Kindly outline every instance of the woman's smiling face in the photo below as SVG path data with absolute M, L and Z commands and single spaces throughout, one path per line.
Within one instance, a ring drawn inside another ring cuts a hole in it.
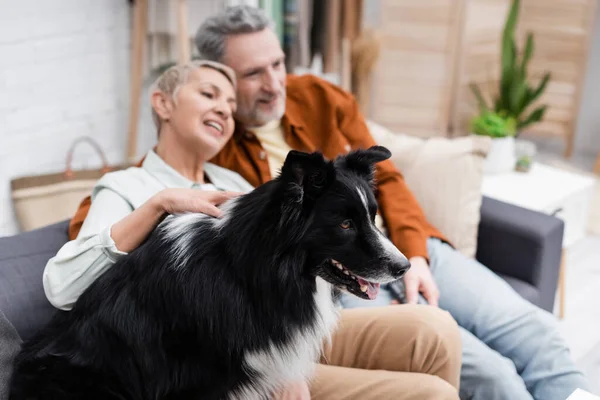
M 178 136 L 180 143 L 197 148 L 205 160 L 211 159 L 223 148 L 234 132 L 234 121 L 232 116 L 236 109 L 236 100 L 234 87 L 222 72 L 207 67 L 200 68 L 190 71 L 186 82 L 177 88 L 172 98 L 167 117 L 174 134 Z

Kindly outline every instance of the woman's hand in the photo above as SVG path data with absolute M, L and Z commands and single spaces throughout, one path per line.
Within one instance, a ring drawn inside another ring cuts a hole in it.
M 228 200 L 243 194 L 238 192 L 204 191 L 200 190 L 172 188 L 163 190 L 154 196 L 148 201 L 121 220 L 113 225 L 111 229 L 111 236 L 118 250 L 128 253 L 138 247 L 149 235 L 166 213 L 171 214 L 189 212 L 204 213 L 216 217 L 221 217 L 222 211 L 216 207 Z
M 239 196 L 244 193 L 235 192 L 217 191 L 205 191 L 192 189 L 178 188 L 171 188 L 162 191 L 155 195 L 156 201 L 161 211 L 170 214 L 174 214 L 188 212 L 192 212 L 203 213 L 215 217 L 221 217 L 222 211 L 217 207 L 228 200 Z
M 311 398 L 309 389 L 308 384 L 304 381 L 300 381 L 292 384 L 287 387 L 283 390 L 277 393 L 273 398 L 273 400 L 310 400 Z

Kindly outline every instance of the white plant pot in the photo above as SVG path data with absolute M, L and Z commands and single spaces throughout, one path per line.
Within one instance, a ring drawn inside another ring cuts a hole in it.
M 515 141 L 513 137 L 506 137 L 502 138 L 493 138 L 491 146 L 484 164 L 484 173 L 489 174 L 495 174 L 511 172 L 515 169 L 516 161 Z

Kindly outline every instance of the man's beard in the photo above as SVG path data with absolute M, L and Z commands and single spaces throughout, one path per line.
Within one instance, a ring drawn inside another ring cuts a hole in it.
M 251 121 L 252 126 L 262 126 L 274 120 L 280 120 L 285 112 L 285 98 L 286 94 L 283 90 L 277 97 L 277 102 L 274 107 L 267 111 L 261 110 L 259 103 L 260 99 L 254 102 L 254 107 L 248 113 L 244 112 L 240 113 L 240 109 L 237 113 L 241 120 Z M 272 99 L 262 99 L 267 101 Z

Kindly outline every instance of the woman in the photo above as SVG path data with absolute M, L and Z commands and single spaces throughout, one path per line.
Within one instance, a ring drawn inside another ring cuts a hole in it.
M 236 173 L 206 162 L 219 152 L 233 134 L 234 126 L 232 115 L 235 110 L 235 75 L 227 66 L 208 61 L 196 61 L 185 65 L 172 67 L 159 78 L 151 97 L 153 119 L 158 131 L 158 144 L 148 152 L 141 167 L 107 174 L 94 186 L 90 211 L 76 240 L 69 242 L 47 263 L 43 278 L 45 293 L 51 303 L 59 309 L 69 310 L 87 287 L 101 274 L 113 265 L 119 256 L 130 252 L 140 245 L 167 213 L 200 212 L 217 217 L 221 215 L 218 205 L 242 192 L 251 190 L 252 186 Z M 310 399 L 307 384 L 299 383 L 276 396 L 281 400 Z
M 90 211 L 76 240 L 66 243 L 46 265 L 43 280 L 46 296 L 55 307 L 66 310 L 71 308 L 81 293 L 120 256 L 138 247 L 166 214 L 185 212 L 201 212 L 216 216 L 220 215 L 219 204 L 241 192 L 251 190 L 252 186 L 235 173 L 205 162 L 219 152 L 232 135 L 234 126 L 232 114 L 235 108 L 235 78 L 231 70 L 220 64 L 204 61 L 171 68 L 160 77 L 151 96 L 153 118 L 158 130 L 158 144 L 148 152 L 141 167 L 107 174 L 94 186 Z
M 237 174 L 206 162 L 220 151 L 233 134 L 234 122 L 231 115 L 235 110 L 235 76 L 228 67 L 213 62 L 195 62 L 167 70 L 159 79 L 151 97 L 154 121 L 158 129 L 158 145 L 148 152 L 141 167 L 107 174 L 97 183 L 92 194 L 92 204 L 77 238 L 67 244 L 47 263 L 43 280 L 46 296 L 55 307 L 68 311 L 84 290 L 122 255 L 138 247 L 167 213 L 202 212 L 215 216 L 220 216 L 218 205 L 242 192 L 250 191 L 252 186 Z M 394 310 L 383 309 L 380 313 L 360 311 L 342 315 L 340 326 L 332 338 L 336 351 L 329 345 L 322 357 L 327 365 L 319 364 L 311 390 L 315 399 L 332 397 L 327 394 L 340 385 L 340 369 L 356 375 L 355 382 L 342 384 L 355 386 L 356 398 L 410 398 L 409 392 L 424 394 L 418 398 L 456 399 L 460 358 L 460 344 L 455 322 L 449 317 L 433 319 L 427 316 L 433 311 L 423 308 L 421 326 L 414 337 L 407 333 L 402 318 L 389 319 L 386 314 Z M 273 398 L 281 400 L 304 400 L 311 398 L 306 382 L 298 382 Z M 381 354 L 385 348 L 404 346 L 409 356 L 398 359 L 394 356 Z M 342 367 L 338 358 L 353 354 L 357 356 L 352 368 Z M 364 347 L 354 350 L 356 335 L 363 335 Z M 369 371 L 369 367 L 378 366 L 387 371 Z

